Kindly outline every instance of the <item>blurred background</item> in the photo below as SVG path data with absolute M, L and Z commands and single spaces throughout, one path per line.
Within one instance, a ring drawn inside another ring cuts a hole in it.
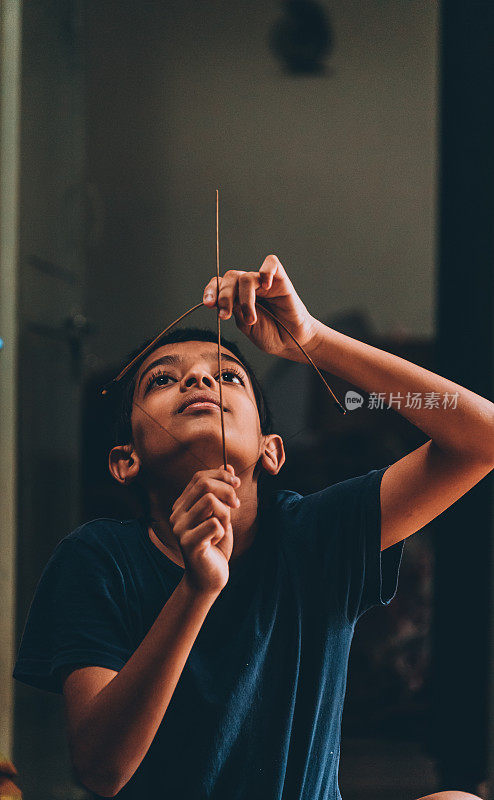
M 2 527 L 0 692 L 2 704 L 0 752 L 15 762 L 25 797 L 34 800 L 86 798 L 69 765 L 61 699 L 12 682 L 12 664 L 35 586 L 57 541 L 83 522 L 100 516 L 133 517 L 136 508 L 107 475 L 111 415 L 99 392 L 126 354 L 202 299 L 202 288 L 215 272 L 215 190 L 219 187 L 221 268 L 258 269 L 267 253 L 277 254 L 310 312 L 331 327 L 422 365 L 494 400 L 494 240 L 493 7 L 489 1 L 435 3 L 428 0 L 252 0 L 248 3 L 187 0 L 132 2 L 125 0 L 2 0 L 0 72 L 0 466 Z M 361 619 L 353 642 L 343 724 L 340 786 L 344 800 L 412 800 L 433 791 L 455 788 L 489 797 L 493 763 L 492 699 L 494 486 L 490 475 L 442 516 L 406 542 L 398 593 L 389 608 L 372 609 Z M 238 343 L 262 379 L 288 454 L 278 485 L 305 493 L 397 460 L 428 438 L 393 411 L 362 408 L 340 417 L 309 366 L 274 360 L 255 349 L 229 321 L 222 332 Z M 188 323 L 215 327 L 215 312 L 201 310 Z M 330 375 L 326 376 L 340 400 L 350 387 Z

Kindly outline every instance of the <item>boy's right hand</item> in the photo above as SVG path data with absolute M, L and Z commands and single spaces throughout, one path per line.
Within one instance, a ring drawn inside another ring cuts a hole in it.
M 241 482 L 235 475 L 232 465 L 227 465 L 227 469 L 203 470 L 196 473 L 173 505 L 172 513 L 169 520 L 181 550 L 185 565 L 185 579 L 194 590 L 202 594 L 219 594 L 229 580 L 229 561 L 233 548 L 233 533 L 230 516 L 232 508 L 238 508 L 240 504 L 234 487 L 238 488 Z

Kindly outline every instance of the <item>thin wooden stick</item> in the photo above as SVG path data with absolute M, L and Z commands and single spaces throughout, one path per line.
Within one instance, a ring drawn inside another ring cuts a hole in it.
M 220 410 L 220 415 L 222 438 L 223 462 L 225 471 L 227 467 L 227 460 L 226 443 L 224 425 L 224 414 L 222 388 L 222 372 L 221 349 L 221 324 L 219 314 L 220 310 L 218 302 L 220 289 L 219 278 L 220 278 L 219 269 L 219 192 L 217 188 L 216 193 L 216 271 L 217 293 L 217 323 L 218 345 L 218 360 L 219 382 Z
M 136 362 L 143 358 L 163 336 L 183 319 L 204 305 L 202 301 L 188 310 L 168 326 L 128 364 L 126 365 L 116 377 L 106 384 L 101 393 L 102 395 L 106 395 L 111 387 L 124 377 Z M 288 334 L 308 360 L 319 376 L 332 398 L 339 411 L 346 415 L 346 411 L 333 392 L 324 377 L 303 347 L 275 314 L 270 311 L 258 299 L 255 304 L 259 306 L 277 322 Z
M 341 413 L 346 414 L 346 410 L 339 401 L 329 386 L 324 377 L 309 355 L 287 328 L 263 303 L 257 300 L 255 305 L 259 306 L 283 328 L 302 352 L 316 371 L 333 398 L 336 404 L 338 409 Z
M 135 364 L 145 356 L 158 342 L 169 331 L 183 319 L 196 310 L 203 306 L 203 301 L 188 310 L 168 326 L 157 336 L 139 353 L 126 365 L 116 377 L 106 384 L 101 393 L 102 395 L 106 395 L 109 389 L 129 372 L 134 364 Z

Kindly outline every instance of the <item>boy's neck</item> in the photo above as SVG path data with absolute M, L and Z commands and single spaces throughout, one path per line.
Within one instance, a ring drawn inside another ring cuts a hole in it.
M 258 499 L 257 494 L 257 483 L 253 482 L 245 486 L 243 485 L 236 491 L 241 504 L 238 509 L 231 509 L 231 517 L 234 542 L 231 562 L 247 551 L 253 543 L 257 530 Z M 150 512 L 148 518 L 148 533 L 152 542 L 175 563 L 184 568 L 183 557 L 169 521 L 171 510 L 168 503 L 163 504 L 150 497 Z

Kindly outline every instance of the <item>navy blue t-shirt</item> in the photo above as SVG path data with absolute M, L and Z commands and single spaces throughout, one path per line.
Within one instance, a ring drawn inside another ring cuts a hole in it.
M 385 467 L 305 496 L 291 491 L 277 491 L 260 513 L 258 530 L 251 548 L 231 564 L 230 580 L 211 608 L 193 646 L 158 732 L 139 769 L 116 797 L 129 800 L 151 797 L 185 800 L 338 800 L 340 733 L 350 647 L 356 621 L 371 606 L 388 604 L 395 594 L 404 543 L 400 542 L 380 553 L 380 484 Z M 42 575 L 31 606 L 13 676 L 33 686 L 61 693 L 60 668 L 69 665 L 93 665 L 120 671 L 140 643 L 185 573 L 150 540 L 143 518 L 129 520 L 97 519 L 81 526 L 59 542 Z

